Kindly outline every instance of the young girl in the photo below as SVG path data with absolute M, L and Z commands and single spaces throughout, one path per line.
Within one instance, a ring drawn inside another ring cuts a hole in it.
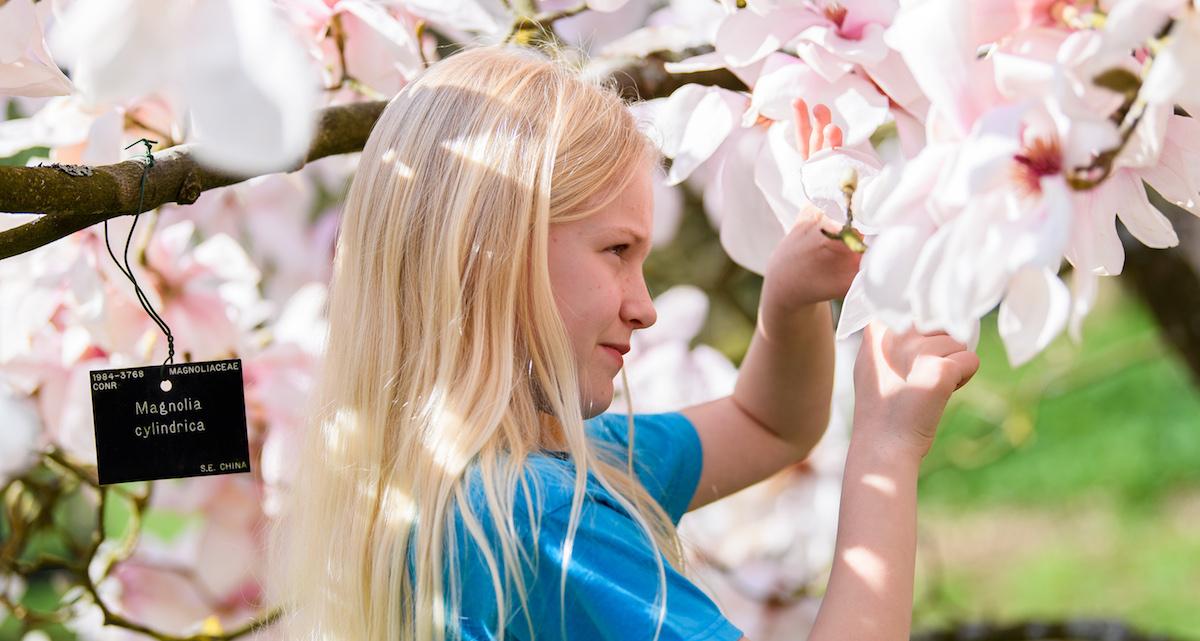
M 829 416 L 834 353 L 829 300 L 845 294 L 859 257 L 819 232 L 831 223 L 809 215 L 792 230 L 770 259 L 756 332 L 732 396 L 673 413 L 605 415 L 631 334 L 656 322 L 641 267 L 650 249 L 653 175 L 661 169 L 656 149 L 611 86 L 587 80 L 567 65 L 529 48 L 489 46 L 467 49 L 433 65 L 390 101 L 368 139 L 344 208 L 331 285 L 327 353 L 290 503 L 273 533 L 274 596 L 284 608 L 279 638 L 369 640 L 490 639 L 744 639 L 706 595 L 689 581 L 675 527 L 683 513 L 742 489 L 802 460 L 821 437 Z M 977 357 L 946 335 L 895 334 L 868 327 L 856 368 L 857 400 L 832 577 L 810 639 L 907 639 L 909 631 L 915 546 L 916 475 L 949 394 L 975 373 Z M 813 129 L 802 112 L 805 151 L 835 145 L 841 136 L 818 105 Z

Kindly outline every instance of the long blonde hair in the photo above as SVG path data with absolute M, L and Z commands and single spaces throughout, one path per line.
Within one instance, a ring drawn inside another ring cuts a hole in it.
M 330 296 L 327 349 L 294 483 L 271 533 L 269 594 L 286 612 L 280 623 L 283 639 L 440 640 L 459 623 L 454 518 L 457 512 L 491 573 L 502 639 L 511 596 L 502 577 L 510 576 L 530 627 L 527 595 L 513 514 L 527 456 L 540 448 L 543 412 L 558 419 L 575 471 L 562 584 L 581 511 L 589 470 L 653 540 L 659 575 L 659 630 L 665 613 L 664 559 L 683 573 L 684 557 L 673 522 L 632 475 L 632 451 L 625 465 L 586 441 L 575 360 L 552 294 L 548 269 L 548 225 L 583 218 L 605 207 L 641 168 L 656 167 L 657 151 L 609 81 L 588 80 L 574 64 L 543 50 L 492 44 L 469 48 L 431 65 L 390 101 L 369 136 L 347 198 L 337 242 Z M 464 485 L 465 471 L 476 464 L 499 549 L 491 549 Z M 443 578 L 443 559 L 451 562 L 449 600 Z

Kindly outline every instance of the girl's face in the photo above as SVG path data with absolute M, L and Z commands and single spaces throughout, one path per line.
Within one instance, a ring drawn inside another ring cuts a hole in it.
M 604 412 L 612 402 L 614 378 L 622 366 L 622 353 L 628 350 L 632 331 L 653 325 L 656 315 L 644 278 L 642 267 L 649 250 L 653 208 L 652 173 L 649 167 L 637 174 L 608 207 L 584 219 L 549 225 L 549 273 L 559 312 L 565 324 L 579 368 L 583 417 L 587 419 Z

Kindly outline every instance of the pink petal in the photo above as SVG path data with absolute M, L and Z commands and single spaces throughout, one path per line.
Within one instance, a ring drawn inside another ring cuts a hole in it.
M 784 235 L 784 229 L 754 182 L 754 164 L 749 160 L 758 156 L 766 135 L 760 128 L 753 128 L 735 139 L 735 147 L 723 160 L 719 180 L 721 184 L 718 199 L 712 206 L 720 211 L 720 238 L 722 246 L 733 260 L 747 269 L 759 274 L 764 274 L 770 254 Z
M 1115 213 L 1109 191 L 1113 187 L 1107 182 L 1092 190 L 1076 192 L 1074 196 L 1076 215 L 1072 224 L 1071 239 L 1064 255 L 1077 270 L 1092 272 L 1102 275 L 1116 275 L 1122 271 L 1124 260 L 1124 249 L 1115 228 Z
M 1108 193 L 1113 197 L 1110 205 L 1116 207 L 1117 215 L 1132 235 L 1148 247 L 1157 248 L 1173 247 L 1178 244 L 1179 240 L 1169 220 L 1149 202 L 1140 178 L 1128 171 L 1117 171 L 1106 181 L 1114 184 Z
M 865 141 L 889 116 L 887 99 L 868 81 L 854 74 L 848 74 L 834 83 L 828 83 L 810 67 L 798 59 L 786 54 L 776 53 L 769 57 L 754 89 L 750 107 L 743 116 L 743 126 L 749 126 L 760 114 L 773 120 L 794 120 L 793 101 L 801 96 L 811 105 L 824 104 L 831 109 L 832 123 L 842 129 L 844 144 L 850 147 Z
M 1049 267 L 1031 268 L 1019 270 L 1010 282 L 1007 294 L 1000 306 L 998 318 L 998 331 L 1004 343 L 1010 363 L 1013 367 L 1018 367 L 1046 348 L 1049 344 L 1066 326 L 1070 305 L 1070 296 L 1067 288 Z
M 716 51 L 732 66 L 744 66 L 760 60 L 778 49 L 810 25 L 823 23 L 823 17 L 804 7 L 777 9 L 766 16 L 750 11 L 738 11 L 727 17 L 718 28 L 715 44 Z
M 936 109 L 943 113 L 962 136 L 970 130 L 976 118 L 988 107 L 997 103 L 990 62 L 977 59 L 976 50 L 981 41 L 980 24 L 971 4 L 955 0 L 928 0 L 906 6 L 885 34 L 885 41 L 902 55 L 918 84 Z
M 389 96 L 394 94 L 410 79 L 416 76 L 424 69 L 419 45 L 413 27 L 398 19 L 380 5 L 359 0 L 341 0 L 336 7 L 344 16 L 342 22 L 346 32 L 345 59 L 350 73 L 373 89 Z

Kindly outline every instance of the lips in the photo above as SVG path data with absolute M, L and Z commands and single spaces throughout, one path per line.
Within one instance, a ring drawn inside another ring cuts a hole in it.
M 618 352 L 619 354 L 624 355 L 630 351 L 630 346 L 627 344 L 601 344 L 601 346 L 610 348 Z
M 623 356 L 621 350 L 621 346 L 605 345 L 601 345 L 602 348 L 614 358 L 619 366 L 623 364 Z

